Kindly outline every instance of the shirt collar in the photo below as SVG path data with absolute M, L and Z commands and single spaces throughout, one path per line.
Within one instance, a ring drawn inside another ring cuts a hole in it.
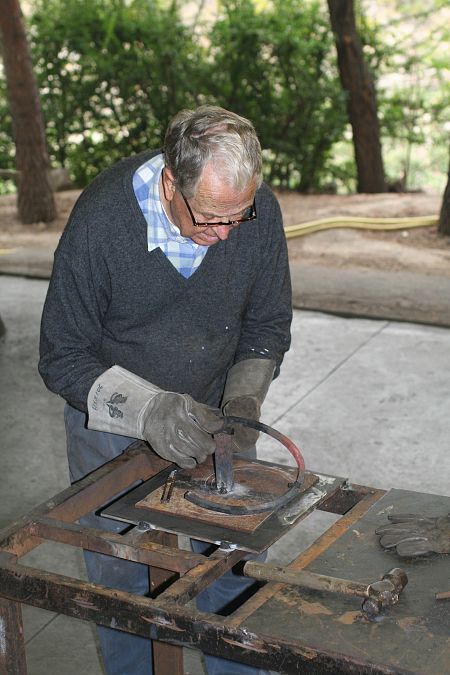
M 160 180 L 164 164 L 164 155 L 161 153 L 152 158 L 139 167 L 136 173 L 136 180 L 149 189 L 146 192 L 146 199 L 140 201 L 140 205 L 146 218 L 147 224 L 147 231 L 148 251 L 151 251 L 161 246 L 162 241 L 170 241 L 182 244 L 191 244 L 195 250 L 200 246 L 188 238 L 181 235 L 179 230 L 170 220 L 163 206 L 160 196 Z

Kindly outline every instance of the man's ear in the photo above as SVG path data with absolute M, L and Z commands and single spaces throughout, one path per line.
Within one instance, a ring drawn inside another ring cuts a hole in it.
M 171 201 L 174 197 L 176 189 L 176 185 L 174 177 L 172 171 L 168 167 L 164 167 L 162 174 L 162 187 L 164 196 L 167 201 Z

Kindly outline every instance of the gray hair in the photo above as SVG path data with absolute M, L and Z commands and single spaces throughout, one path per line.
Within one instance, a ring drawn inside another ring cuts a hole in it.
M 172 172 L 178 187 L 187 198 L 194 196 L 203 170 L 209 162 L 214 161 L 215 168 L 227 184 L 241 192 L 254 179 L 258 188 L 261 183 L 262 162 L 260 145 L 255 129 L 249 120 L 223 108 L 209 105 L 205 105 L 193 110 L 182 110 L 172 119 L 167 129 L 164 143 L 165 163 Z

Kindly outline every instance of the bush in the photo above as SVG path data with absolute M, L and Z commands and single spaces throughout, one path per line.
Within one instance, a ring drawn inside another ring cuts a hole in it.
M 327 16 L 316 2 L 298 4 L 292 0 L 275 0 L 265 11 L 257 12 L 251 0 L 224 0 L 222 12 L 208 36 L 204 32 L 202 45 L 181 21 L 175 3 L 168 7 L 143 0 L 37 0 L 31 21 L 31 33 L 34 62 L 40 88 L 52 162 L 68 167 L 79 185 L 84 185 L 102 168 L 129 154 L 160 145 L 167 122 L 177 110 L 204 102 L 218 103 L 252 119 L 258 131 L 264 149 L 266 179 L 275 186 L 305 191 L 319 189 L 328 171 L 327 165 L 334 142 L 341 136 L 345 123 L 343 97 L 336 72 L 333 42 Z
M 31 21 L 32 45 L 36 72 L 40 86 L 51 156 L 54 161 L 70 168 L 78 184 L 85 185 L 100 169 L 124 156 L 160 145 L 168 121 L 179 108 L 197 105 L 197 78 L 201 75 L 202 51 L 180 20 L 175 4 L 166 10 L 157 3 L 150 3 L 146 0 L 38 0 Z
M 252 119 L 258 131 L 265 153 L 265 172 L 269 183 L 278 187 L 303 191 L 318 190 L 327 171 L 327 164 L 334 142 L 340 138 L 346 123 L 344 100 L 335 65 L 334 45 L 327 15 L 319 2 L 299 2 L 295 0 L 274 0 L 266 10 L 257 12 L 252 0 L 226 0 L 222 3 L 223 13 L 214 26 L 211 36 L 214 77 L 212 84 L 214 96 L 222 104 Z
M 269 183 L 276 187 L 304 191 L 319 191 L 336 176 L 341 184 L 349 169 L 336 168 L 333 152 L 336 142 L 342 139 L 346 125 L 345 101 L 338 77 L 334 44 L 325 3 L 314 0 L 273 0 L 258 10 L 260 4 L 250 0 L 222 0 L 219 15 L 212 28 L 202 26 L 196 35 L 181 21 L 177 4 L 143 0 L 35 0 L 29 26 L 33 60 L 40 89 L 51 162 L 69 169 L 77 185 L 84 186 L 103 168 L 128 155 L 160 146 L 168 121 L 179 109 L 207 102 L 222 105 L 250 118 L 258 131 L 264 151 L 264 174 Z M 0 166 L 10 166 L 14 153 L 7 120 L 0 123 Z

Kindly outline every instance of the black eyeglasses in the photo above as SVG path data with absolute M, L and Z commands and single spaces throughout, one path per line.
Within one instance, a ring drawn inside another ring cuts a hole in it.
M 221 221 L 211 222 L 199 222 L 196 220 L 188 201 L 180 190 L 179 191 L 185 203 L 192 220 L 192 224 L 196 227 L 234 226 L 238 225 L 242 223 L 251 221 L 256 219 L 257 215 L 256 211 L 255 200 L 253 202 L 251 206 L 247 207 L 243 213 L 241 218 L 225 222 Z

